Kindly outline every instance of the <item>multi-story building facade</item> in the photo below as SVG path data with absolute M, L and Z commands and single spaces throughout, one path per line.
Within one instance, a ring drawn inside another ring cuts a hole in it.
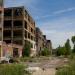
M 31 56 L 35 55 L 36 53 L 35 38 L 35 22 L 30 15 L 26 9 L 22 6 L 20 7 L 14 7 L 4 8 L 4 18 L 3 33 L 3 41 L 7 43 L 7 44 L 12 43 L 10 44 L 15 44 L 20 45 L 24 47 L 26 42 L 28 42 L 32 44 L 31 52 Z
M 13 44 L 10 43 L 10 44 L 5 43 L 5 41 L 3 41 L 3 31 L 4 31 L 4 27 L 3 26 L 4 25 L 4 4 L 3 4 L 3 0 L 0 0 L 0 57 L 5 57 L 5 56 L 9 56 L 10 54 L 11 56 L 17 56 L 18 55 L 18 57 L 20 56 L 21 57 L 22 56 L 22 46 L 19 45 Z M 18 49 L 18 50 L 15 50 L 15 49 Z M 9 35 L 8 33 L 7 35 Z M 18 52 L 15 52 L 18 51 Z M 18 54 L 16 55 L 16 54 Z
M 42 31 L 38 28 L 35 28 L 35 22 L 28 12 L 25 8 L 26 7 L 20 6 L 22 7 L 15 7 L 3 8 L 1 5 L 0 8 L 0 42 L 1 40 L 0 45 L 1 50 L 0 52 L 0 56 L 11 55 L 15 57 L 16 56 L 22 56 L 22 50 L 26 43 L 29 42 L 31 44 L 32 48 L 31 47 L 31 52 L 30 56 L 32 56 L 36 55 L 36 51 L 38 55 L 39 53 L 40 55 L 40 52 L 46 47 L 50 49 L 48 50 L 50 50 L 52 46 L 51 45 L 51 41 L 47 41 L 46 36 L 47 35 L 43 35 Z

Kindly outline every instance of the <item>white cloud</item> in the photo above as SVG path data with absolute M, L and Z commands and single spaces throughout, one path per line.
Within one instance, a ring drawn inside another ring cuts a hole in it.
M 53 12 L 53 14 L 57 14 L 55 15 L 60 14 L 67 12 L 69 12 L 75 10 L 75 7 L 71 7 L 73 8 L 68 8 L 66 9 Z
M 53 11 L 55 12 L 42 16 L 38 17 L 35 18 L 38 20 L 43 18 L 47 18 L 47 17 L 59 15 L 64 13 L 74 11 L 75 9 L 75 7 L 71 7 L 73 8 L 62 9 L 64 10 Z
M 63 45 L 69 37 L 70 40 L 71 38 L 71 37 L 75 35 L 75 18 L 59 18 L 61 19 L 57 19 L 52 21 L 46 22 L 39 24 L 39 26 L 43 32 L 43 33 L 47 35 L 47 38 L 52 40 L 53 46 L 53 48 L 55 48 L 59 46 L 59 45 Z M 72 43 L 71 44 L 73 47 Z
M 59 45 L 63 46 L 67 39 L 71 39 L 72 36 L 75 35 L 75 32 L 56 32 L 52 34 L 46 34 L 48 39 L 51 39 L 52 40 L 53 48 L 55 48 L 59 46 Z M 72 47 L 74 46 L 72 45 L 71 43 Z

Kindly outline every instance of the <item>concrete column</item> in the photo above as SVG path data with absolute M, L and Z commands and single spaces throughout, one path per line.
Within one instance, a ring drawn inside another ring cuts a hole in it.
M 4 22 L 3 24 L 4 18 L 4 0 L 3 0 L 2 5 L 3 3 L 2 8 L 2 12 L 1 16 L 2 20 L 1 22 L 2 28 L 2 39 L 1 42 L 2 40 L 1 51 L 1 58 L 3 55 L 3 26 Z
M 13 15 L 14 17 L 13 12 L 14 11 L 12 7 L 12 25 L 11 36 L 12 37 L 11 42 L 13 45 Z
M 24 36 L 25 38 L 25 32 L 24 28 L 25 22 L 24 21 L 25 11 L 23 7 L 23 21 L 22 19 L 23 23 L 23 42 L 22 40 L 23 44 L 23 48 L 25 44 Z

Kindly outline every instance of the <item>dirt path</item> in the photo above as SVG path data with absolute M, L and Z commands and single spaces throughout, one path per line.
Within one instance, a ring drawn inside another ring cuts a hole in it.
M 33 73 L 32 75 L 55 75 L 56 70 L 53 68 L 49 69 L 47 69 L 43 71 L 44 70 L 39 70 Z
M 55 75 L 56 71 L 56 67 L 59 66 L 61 66 L 63 63 L 64 59 L 56 58 L 57 57 L 54 58 L 50 60 L 44 61 L 43 59 L 43 62 L 35 63 L 30 63 L 28 64 L 32 67 L 39 67 L 40 69 L 35 71 L 35 73 L 34 71 L 32 75 Z

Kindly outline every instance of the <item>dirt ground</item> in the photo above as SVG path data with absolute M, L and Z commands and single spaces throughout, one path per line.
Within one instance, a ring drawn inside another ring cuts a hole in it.
M 59 66 L 63 65 L 65 60 L 63 57 L 63 59 L 55 57 L 52 57 L 52 59 L 44 61 L 46 60 L 43 60 L 43 62 L 35 63 L 31 62 L 33 63 L 28 63 L 29 67 L 39 67 L 40 69 L 35 71 L 35 73 L 34 71 L 32 75 L 55 75 L 56 71 L 56 68 Z
M 49 68 L 51 69 L 39 70 L 37 71 L 32 74 L 33 75 L 55 75 L 56 70 L 53 68 Z

